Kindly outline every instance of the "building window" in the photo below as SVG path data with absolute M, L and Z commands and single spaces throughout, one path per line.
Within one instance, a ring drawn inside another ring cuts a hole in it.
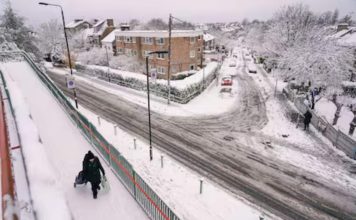
M 195 43 L 195 37 L 190 37 L 190 43 L 193 44 Z
M 195 58 L 195 52 L 196 51 L 192 50 L 190 52 L 190 58 Z
M 164 45 L 165 43 L 164 38 L 156 38 L 156 44 L 159 45 Z
M 125 37 L 125 42 L 128 43 L 136 43 L 136 38 L 134 37 Z
M 124 36 L 119 36 L 119 41 L 122 42 L 124 41 Z
M 157 73 L 160 74 L 165 74 L 165 67 L 158 66 L 157 69 Z
M 137 50 L 132 50 L 132 56 L 137 56 Z
M 191 70 L 195 70 L 195 64 L 191 64 L 189 68 Z
M 123 48 L 118 48 L 117 50 L 118 54 L 123 54 L 124 52 Z
M 201 52 L 201 48 L 198 48 L 198 52 Z
M 125 54 L 128 56 L 132 56 L 132 49 L 130 49 L 126 48 L 125 50 Z
M 143 40 L 143 44 L 147 44 L 152 45 L 153 43 L 153 38 L 149 37 L 144 37 Z
M 164 60 L 166 56 L 165 55 L 164 53 L 158 53 L 157 55 L 157 59 L 161 59 Z
M 201 35 L 200 35 L 197 37 L 199 41 L 200 39 L 201 41 Z

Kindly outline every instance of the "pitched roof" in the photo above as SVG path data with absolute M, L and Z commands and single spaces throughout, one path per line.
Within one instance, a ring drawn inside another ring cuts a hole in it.
M 135 30 L 133 31 L 122 31 L 116 32 L 116 36 L 138 37 L 158 37 L 167 38 L 170 36 L 169 35 L 168 31 L 156 30 Z M 204 34 L 203 33 L 202 31 L 182 30 L 173 30 L 172 33 L 172 37 L 196 37 Z
M 115 30 L 113 31 L 109 34 L 103 39 L 100 41 L 103 43 L 113 43 L 115 40 L 116 31 L 117 32 L 121 30 Z

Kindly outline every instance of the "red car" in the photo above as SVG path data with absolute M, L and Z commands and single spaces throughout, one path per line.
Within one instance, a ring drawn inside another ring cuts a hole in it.
M 221 86 L 232 86 L 232 77 L 230 76 L 224 76 L 223 78 L 222 76 Z

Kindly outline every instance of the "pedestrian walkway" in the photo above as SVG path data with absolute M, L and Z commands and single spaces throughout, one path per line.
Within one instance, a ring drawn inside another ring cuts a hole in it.
M 7 79 L 13 80 L 19 87 L 29 109 L 31 116 L 37 127 L 42 142 L 46 149 L 47 157 L 52 164 L 57 178 L 64 193 L 67 204 L 74 219 L 79 220 L 83 219 L 88 220 L 93 219 L 97 220 L 116 219 L 135 220 L 137 219 L 144 220 L 148 218 L 141 208 L 126 189 L 111 171 L 102 158 L 101 160 L 111 187 L 111 191 L 107 194 L 99 192 L 97 201 L 93 199 L 90 187 L 90 184 L 83 186 L 73 187 L 74 178 L 81 169 L 83 156 L 89 150 L 94 151 L 92 147 L 82 135 L 77 127 L 73 124 L 60 105 L 43 84 L 31 67 L 25 62 L 9 62 L 0 64 Z

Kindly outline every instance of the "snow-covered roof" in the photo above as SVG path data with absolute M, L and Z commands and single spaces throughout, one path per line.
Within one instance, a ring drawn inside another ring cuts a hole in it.
M 340 37 L 339 36 L 338 42 L 343 45 L 348 46 L 356 47 L 356 28 L 352 28 L 345 33 Z
M 167 38 L 170 36 L 169 35 L 168 31 L 152 30 L 154 31 L 146 30 L 140 30 L 138 31 L 124 31 L 116 32 L 116 36 L 138 37 L 158 37 Z M 182 30 L 173 30 L 172 33 L 172 37 L 196 37 L 204 34 L 203 33 L 202 31 Z
M 119 30 L 115 30 L 113 31 L 109 34 L 103 39 L 100 41 L 103 43 L 113 43 L 115 40 L 116 31 L 117 32 L 121 31 Z
M 71 22 L 66 25 L 66 28 L 75 28 L 81 24 L 85 23 L 89 23 L 87 21 L 83 20 L 75 20 Z
M 203 37 L 204 41 L 210 41 L 215 39 L 216 38 L 212 35 L 207 33 L 203 35 Z
M 102 24 L 104 24 L 102 23 L 106 21 L 105 20 L 102 20 L 98 21 L 95 25 L 94 23 L 93 28 L 95 28 Z

